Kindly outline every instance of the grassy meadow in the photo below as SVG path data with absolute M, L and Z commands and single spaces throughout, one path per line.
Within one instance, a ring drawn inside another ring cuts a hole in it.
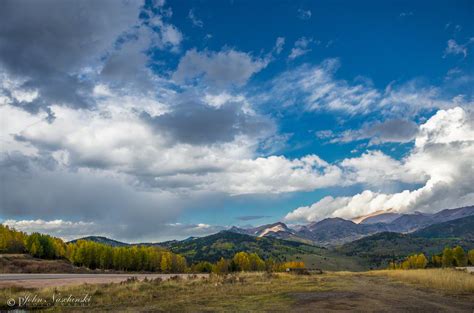
M 54 294 L 81 296 L 88 294 L 91 300 L 87 307 L 87 311 L 98 312 L 111 311 L 148 312 L 152 311 L 163 312 L 192 312 L 269 311 L 274 312 L 291 311 L 295 312 L 344 310 L 361 311 L 378 311 L 397 312 L 401 310 L 435 310 L 441 312 L 472 312 L 474 300 L 473 283 L 474 275 L 450 270 L 408 270 L 403 271 L 345 272 L 328 272 L 321 275 L 294 275 L 283 273 L 270 274 L 266 273 L 249 273 L 231 274 L 223 276 L 212 275 L 208 278 L 197 278 L 186 280 L 177 279 L 166 281 L 130 281 L 118 284 L 88 285 L 39 289 L 7 288 L 0 290 L 1 309 L 7 309 L 6 299 L 22 297 L 28 294 L 48 299 Z M 83 311 L 84 307 L 73 307 L 56 305 L 46 309 L 52 311 Z
M 463 294 L 461 293 L 469 293 L 474 294 L 474 274 L 469 274 L 460 270 L 450 269 L 443 269 L 437 268 L 435 269 L 424 269 L 402 270 L 383 270 L 370 272 L 370 274 L 375 275 L 386 276 L 394 279 L 428 288 L 438 289 L 446 292 Z

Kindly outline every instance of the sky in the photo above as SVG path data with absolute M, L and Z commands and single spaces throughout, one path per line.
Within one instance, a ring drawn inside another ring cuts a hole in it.
M 157 241 L 208 235 L 235 225 L 243 227 L 282 221 L 291 226 L 318 221 L 330 217 L 351 218 L 380 210 L 432 212 L 474 204 L 474 2 L 470 1 L 143 1 L 3 0 L 0 5 L 0 222 L 27 232 L 39 231 L 68 239 L 89 235 L 103 235 L 128 242 Z

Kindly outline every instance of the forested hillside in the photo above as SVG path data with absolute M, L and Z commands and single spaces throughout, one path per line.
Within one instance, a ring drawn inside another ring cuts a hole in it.
M 172 273 L 193 272 L 214 272 L 219 273 L 241 271 L 282 271 L 289 267 L 302 267 L 306 265 L 301 261 L 287 261 L 287 257 L 295 254 L 308 252 L 318 248 L 309 246 L 301 247 L 296 243 L 264 238 L 261 240 L 251 236 L 241 235 L 245 238 L 234 238 L 235 233 L 220 232 L 223 237 L 216 241 L 205 236 L 204 242 L 208 243 L 212 242 L 210 250 L 198 244 L 204 241 L 200 239 L 182 241 L 191 243 L 198 250 L 205 253 L 199 255 L 203 259 L 195 258 L 193 251 L 175 241 L 166 243 L 162 246 L 154 245 L 134 245 L 122 243 L 103 237 L 90 236 L 88 241 L 83 239 L 73 241 L 66 244 L 61 239 L 38 233 L 28 234 L 0 225 L 0 253 L 10 254 L 27 253 L 32 256 L 40 259 L 68 261 L 73 265 L 89 269 L 115 270 L 122 271 L 138 271 Z M 15 268 L 15 272 L 23 267 L 8 263 L 11 258 L 7 255 L 3 257 L 0 263 L 7 268 Z M 35 260 L 14 257 L 12 262 L 32 264 Z M 190 263 L 187 263 L 186 258 L 176 253 L 171 252 L 168 248 L 173 248 L 187 253 Z M 50 265 L 60 264 L 62 269 L 67 268 L 67 264 L 55 262 Z M 233 243 L 223 240 L 233 238 Z M 255 246 L 250 241 L 259 241 Z M 214 251 L 222 252 L 218 255 Z M 49 272 L 57 271 L 53 268 Z M 263 260 L 260 255 L 264 256 Z
M 456 238 L 464 240 L 474 240 L 474 216 L 469 216 L 454 220 L 432 225 L 420 230 L 413 233 L 413 236 L 419 237 L 432 238 Z
M 385 232 L 363 238 L 341 246 L 336 250 L 349 256 L 356 256 L 365 260 L 372 268 L 385 267 L 392 261 L 396 260 L 400 260 L 410 255 L 418 253 L 423 253 L 427 255 L 433 255 L 441 251 L 448 246 L 460 246 L 467 250 L 474 249 L 474 241 L 471 240 L 447 238 L 429 238 L 417 237 L 413 235 Z
M 176 253 L 183 254 L 190 262 L 199 261 L 209 261 L 213 262 L 218 260 L 222 257 L 229 258 L 236 253 L 240 251 L 245 251 L 249 253 L 256 253 L 264 259 L 272 258 L 278 261 L 286 261 L 291 255 L 309 253 L 322 253 L 325 249 L 316 247 L 298 242 L 282 240 L 269 237 L 256 237 L 227 231 L 223 231 L 216 234 L 191 240 L 181 241 L 174 241 L 165 243 L 165 247 Z
M 84 266 L 91 269 L 99 268 L 102 269 L 111 269 L 125 271 L 148 271 L 171 272 L 184 272 L 187 266 L 185 258 L 160 247 L 146 247 L 138 246 L 116 247 L 105 244 L 90 241 L 80 240 L 73 243 L 66 244 L 60 239 L 47 235 L 35 233 L 28 235 L 5 226 L 0 225 L 0 253 L 27 253 L 34 257 L 46 259 L 66 259 L 76 266 Z

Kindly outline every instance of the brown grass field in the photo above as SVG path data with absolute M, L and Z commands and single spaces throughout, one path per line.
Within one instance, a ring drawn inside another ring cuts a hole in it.
M 47 260 L 34 258 L 26 254 L 0 254 L 0 273 L 86 273 L 95 272 L 84 268 L 74 267 L 71 263 L 65 260 Z
M 420 269 L 416 270 L 394 270 L 374 271 L 369 273 L 376 275 L 387 276 L 402 281 L 429 288 L 432 288 L 455 294 L 469 293 L 474 294 L 474 275 L 462 271 L 451 269 Z
M 52 312 L 70 311 L 114 312 L 290 312 L 422 312 L 474 312 L 474 294 L 472 290 L 474 275 L 450 270 L 422 270 L 418 271 L 379 271 L 358 273 L 348 272 L 329 272 L 321 275 L 301 276 L 287 274 L 245 273 L 237 275 L 215 276 L 187 280 L 151 281 L 131 281 L 119 284 L 111 283 L 100 285 L 85 284 L 80 286 L 54 287 L 39 289 L 29 289 L 14 287 L 0 289 L 1 309 L 8 309 L 7 300 L 12 298 L 18 303 L 19 298 L 29 295 L 44 299 L 47 303 L 43 308 Z M 53 293 L 57 299 L 71 296 L 82 299 L 86 294 L 90 299 L 84 306 L 56 305 L 50 306 Z
M 111 273 L 89 274 L 91 273 L 84 274 L 35 274 L 31 275 L 27 274 L 18 274 L 21 276 L 12 276 L 15 274 L 0 274 L 0 289 L 12 287 L 29 288 L 34 289 L 50 287 L 58 287 L 79 285 L 86 284 L 96 284 L 119 283 L 132 279 L 143 280 L 151 280 L 159 278 L 163 280 L 174 279 L 178 276 L 183 279 L 202 277 L 208 277 L 210 274 L 173 274 L 151 273 L 137 273 L 121 274 Z

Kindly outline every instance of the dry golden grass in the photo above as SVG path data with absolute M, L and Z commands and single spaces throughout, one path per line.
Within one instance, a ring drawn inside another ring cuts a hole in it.
M 84 268 L 75 267 L 69 262 L 65 260 L 48 260 L 38 259 L 26 254 L 0 254 L 0 273 L 81 273 L 94 272 Z
M 34 294 L 45 299 L 50 299 L 52 294 L 73 295 L 81 296 L 87 294 L 91 296 L 93 302 L 86 310 L 99 312 L 110 311 L 144 311 L 187 312 L 191 307 L 193 312 L 210 311 L 268 311 L 289 310 L 292 301 L 287 292 L 318 292 L 328 288 L 327 284 L 322 283 L 319 276 L 298 276 L 281 273 L 269 275 L 264 273 L 245 273 L 225 277 L 212 275 L 208 278 L 199 278 L 187 280 L 176 279 L 178 280 L 144 282 L 132 281 L 120 284 L 89 285 L 36 289 L 12 288 L 0 289 L 0 310 L 7 309 L 6 300 L 10 298 L 17 299 L 27 294 Z M 80 308 L 55 306 L 53 311 L 80 311 Z
M 425 287 L 432 288 L 454 293 L 474 293 L 474 275 L 465 272 L 452 269 L 419 269 L 415 270 L 383 270 L 370 272 L 374 275 L 383 275 L 405 282 L 417 284 Z
M 343 311 L 370 312 L 399 312 L 404 310 L 414 312 L 471 312 L 474 301 L 474 293 L 466 295 L 466 287 L 461 287 L 463 295 L 453 294 L 442 295 L 434 289 L 416 288 L 412 284 L 400 289 L 401 283 L 389 278 L 396 275 L 415 277 L 417 271 L 380 271 L 355 273 L 347 272 L 327 272 L 321 275 L 294 275 L 283 273 L 272 274 L 260 273 L 242 273 L 223 276 L 212 275 L 207 278 L 196 278 L 187 280 L 177 279 L 165 281 L 142 281 L 130 280 L 121 284 L 114 283 L 99 285 L 86 284 L 82 285 L 52 288 L 30 289 L 15 287 L 0 289 L 0 311 L 10 309 L 7 299 L 19 299 L 29 294 L 51 301 L 53 295 L 80 297 L 86 295 L 90 296 L 90 302 L 85 306 L 65 306 L 58 304 L 47 308 L 49 312 L 209 312 L 339 312 Z M 452 272 L 449 280 L 458 279 L 452 277 L 465 274 Z M 427 269 L 422 275 L 436 273 Z M 36 305 L 20 309 L 37 308 Z

